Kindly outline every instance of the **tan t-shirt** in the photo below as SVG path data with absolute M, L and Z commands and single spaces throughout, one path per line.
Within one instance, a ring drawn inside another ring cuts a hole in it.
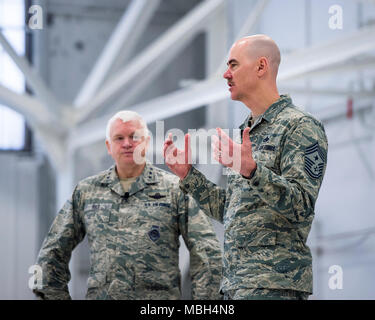
M 123 188 L 124 192 L 129 192 L 131 184 L 136 181 L 137 177 L 131 177 L 133 178 L 120 179 L 120 182 Z

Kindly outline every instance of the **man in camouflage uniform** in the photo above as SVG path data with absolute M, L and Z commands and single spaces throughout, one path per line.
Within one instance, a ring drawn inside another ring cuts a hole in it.
M 203 174 L 188 163 L 174 163 L 170 161 L 173 155 L 187 158 L 187 153 L 191 152 L 189 135 L 185 135 L 185 150 L 178 150 L 169 137 L 164 146 L 164 154 L 167 164 L 174 173 L 180 177 L 180 188 L 195 198 L 205 213 L 223 223 L 225 229 L 223 279 L 221 287 L 225 299 L 307 299 L 312 292 L 312 259 L 310 250 L 306 243 L 314 215 L 314 208 L 325 170 L 327 159 L 327 139 L 322 124 L 309 114 L 296 108 L 289 96 L 279 95 L 276 84 L 276 78 L 280 60 L 280 52 L 274 41 L 265 35 L 257 35 L 241 39 L 232 46 L 224 77 L 228 82 L 231 98 L 243 102 L 252 112 L 241 126 L 241 141 L 234 142 L 218 127 L 218 136 L 213 136 L 213 147 L 215 159 L 229 168 L 228 185 L 225 190 L 208 181 Z
M 117 114 L 108 122 L 106 143 L 108 151 L 115 161 L 116 165 L 97 175 L 85 179 L 78 183 L 72 195 L 57 216 L 42 246 L 37 263 L 42 268 L 43 276 L 42 288 L 34 289 L 38 297 L 45 299 L 71 299 L 67 285 L 70 279 L 68 264 L 73 250 L 87 234 L 90 251 L 90 269 L 86 299 L 179 299 L 181 295 L 180 286 L 179 253 L 179 235 L 182 235 L 190 254 L 190 273 L 192 281 L 192 299 L 221 299 L 219 292 L 222 262 L 220 247 L 211 223 L 207 217 L 201 212 L 194 201 L 179 190 L 177 177 L 158 168 L 145 161 L 145 155 L 149 140 L 147 126 L 136 112 L 125 111 Z

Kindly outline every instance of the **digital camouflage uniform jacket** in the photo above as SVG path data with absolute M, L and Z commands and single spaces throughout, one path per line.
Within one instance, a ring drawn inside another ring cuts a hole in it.
M 178 186 L 178 178 L 147 163 L 143 172 L 132 185 L 128 193 L 124 193 L 116 172 L 115 166 L 95 176 L 84 179 L 76 186 L 71 199 L 67 201 L 57 216 L 42 246 L 37 263 L 43 269 L 43 289 L 33 291 L 40 297 L 47 299 L 70 299 L 67 283 L 71 280 L 68 265 L 72 251 L 87 234 L 90 251 L 90 269 L 87 295 L 87 299 L 180 299 L 179 235 L 182 235 L 190 254 L 190 273 L 192 280 L 192 299 L 219 299 L 222 260 L 220 246 L 211 223 L 192 199 L 183 194 Z
M 314 207 L 326 168 L 328 143 L 322 124 L 310 115 L 294 107 L 289 96 L 281 96 L 279 100 L 269 107 L 266 111 L 254 124 L 250 132 L 253 156 L 257 164 L 257 169 L 251 178 L 247 179 L 230 169 L 226 191 L 209 181 L 194 167 L 180 184 L 180 188 L 194 197 L 206 214 L 224 223 L 225 230 L 222 291 L 234 290 L 242 288 L 288 289 L 312 293 L 312 257 L 306 242 L 314 215 Z M 241 138 L 243 129 L 248 126 L 249 116 L 241 127 Z

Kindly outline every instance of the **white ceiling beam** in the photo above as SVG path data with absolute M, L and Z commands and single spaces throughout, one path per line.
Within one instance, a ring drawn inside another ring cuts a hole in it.
M 258 0 L 248 17 L 243 24 L 241 28 L 239 33 L 236 36 L 234 40 L 236 41 L 246 36 L 251 35 L 254 31 L 265 9 L 269 2 L 269 0 Z M 221 76 L 224 72 L 226 68 L 226 66 L 228 55 L 226 55 L 224 60 L 223 60 L 215 73 L 216 76 Z
M 358 2 L 363 3 L 367 4 L 366 3 L 370 4 L 374 4 L 375 6 L 375 0 L 355 0 Z
M 18 94 L 1 85 L 0 86 L 0 104 L 3 104 L 20 113 L 23 115 L 35 134 L 36 134 L 45 148 L 48 156 L 51 160 L 53 164 L 59 168 L 64 165 L 64 156 L 65 152 L 64 149 L 65 143 L 63 139 L 63 136 L 65 132 L 61 124 L 52 119 L 46 107 L 37 99 L 27 94 Z
M 285 80 L 293 79 L 307 73 L 330 65 L 332 61 L 337 62 L 343 61 L 372 50 L 375 45 L 374 41 L 368 41 L 375 29 L 372 27 L 361 29 L 353 34 L 327 44 L 308 49 L 292 53 L 284 58 L 285 65 L 289 66 L 291 71 L 284 67 L 284 71 L 278 75 L 282 78 L 279 85 L 282 86 Z M 174 92 L 128 108 L 138 112 L 149 122 L 167 118 L 208 104 L 220 101 L 229 97 L 229 93 L 224 79 L 213 77 L 213 79 L 200 82 L 190 87 L 178 90 Z M 98 128 L 105 128 L 106 122 L 111 115 L 86 123 L 82 123 L 71 136 L 70 142 L 77 147 L 81 145 L 79 140 L 86 141 L 92 143 L 104 138 L 104 131 L 99 131 Z M 91 130 L 97 133 L 90 133 L 90 139 L 85 140 L 85 135 Z M 342 53 L 345 49 L 348 46 L 349 53 Z M 83 127 L 91 129 L 83 131 Z M 357 36 L 361 41 L 356 41 Z M 295 65 L 291 64 L 295 60 Z
M 294 94 L 299 94 L 317 96 L 337 96 L 357 98 L 375 98 L 375 91 L 365 90 L 356 91 L 350 90 L 346 90 L 330 88 L 323 89 L 321 88 L 306 88 L 300 87 L 302 88 L 294 87 L 282 86 L 279 87 L 280 91 L 289 93 Z
M 128 37 L 120 51 L 121 54 L 117 57 L 113 63 L 111 68 L 108 73 L 109 77 L 116 74 L 130 59 L 138 42 L 138 40 L 142 35 L 147 27 L 154 14 L 158 8 L 161 0 L 154 0 L 150 2 L 149 0 L 132 0 L 138 2 L 144 7 L 140 12 L 139 16 L 135 19 L 134 26 L 131 27 L 131 31 Z
M 129 110 L 133 110 L 139 113 L 147 123 L 151 123 L 155 121 L 165 119 L 194 109 L 198 107 L 217 102 L 230 97 L 227 86 L 224 80 L 217 79 L 210 80 L 198 83 L 192 86 L 152 100 L 132 106 Z M 86 123 L 84 122 L 75 130 L 73 131 L 69 138 L 72 148 L 78 148 L 105 139 L 105 130 L 106 124 L 113 114 L 108 114 L 104 116 Z M 375 92 L 370 91 L 352 92 L 341 90 L 330 89 L 312 90 L 312 91 L 302 88 L 289 88 L 284 89 L 289 93 L 302 94 L 326 95 L 343 96 L 350 96 L 354 98 L 367 98 L 375 96 Z
M 327 106 L 319 110 L 314 113 L 320 120 L 325 122 L 330 121 L 346 116 L 347 110 L 346 99 L 341 102 L 333 105 Z M 358 113 L 365 111 L 375 105 L 374 104 L 374 100 L 370 98 L 361 98 L 357 99 L 354 99 L 353 104 L 353 117 Z
M 345 61 L 361 54 L 375 50 L 375 43 L 374 39 L 375 31 L 375 26 L 361 28 L 355 32 L 339 39 L 334 40 L 324 45 L 318 45 L 300 50 L 289 54 L 282 58 L 278 78 L 278 82 L 298 77 L 314 70 L 321 69 L 336 63 Z
M 51 116 L 47 108 L 38 100 L 31 96 L 27 94 L 19 94 L 5 87 L 0 84 L 0 103 L 13 109 L 18 112 L 24 115 L 27 120 L 36 124 L 47 125 L 51 125 L 54 120 Z
M 124 63 L 129 57 L 138 42 L 138 40 L 149 23 L 150 20 L 159 5 L 160 0 L 132 0 L 128 7 L 125 11 L 97 61 L 83 85 L 74 102 L 74 106 L 81 107 L 86 105 L 99 89 L 108 77 Z
M 32 89 L 40 100 L 44 105 L 48 106 L 48 110 L 45 111 L 51 114 L 51 117 L 59 117 L 57 116 L 61 111 L 60 106 L 55 97 L 45 85 L 41 78 L 39 76 L 24 57 L 20 57 L 15 51 L 4 36 L 0 30 L 0 43 L 4 49 L 20 70 L 24 75 L 27 82 Z
M 306 72 L 292 78 L 292 81 L 303 78 L 321 77 L 324 76 L 335 75 L 339 73 L 343 73 L 363 71 L 375 70 L 375 58 L 367 57 L 369 58 L 362 58 L 357 60 L 351 60 L 349 64 L 348 62 L 334 64 L 313 70 L 309 72 Z M 283 81 L 288 81 L 287 79 Z
M 157 120 L 162 120 L 199 107 L 229 98 L 229 92 L 226 87 L 225 81 L 218 79 L 211 79 L 211 80 L 200 82 L 188 88 L 182 89 L 146 102 L 135 105 L 126 109 L 137 111 L 147 123 L 151 123 Z M 105 139 L 105 129 L 107 122 L 114 114 L 107 114 L 107 115 L 91 121 L 81 123 L 80 126 L 70 132 L 69 141 L 69 145 L 75 149 Z
M 208 19 L 224 4 L 224 0 L 206 0 L 198 5 L 188 13 L 178 22 L 162 35 L 147 48 L 135 59 L 129 64 L 124 67 L 119 73 L 109 80 L 101 90 L 94 97 L 90 103 L 79 110 L 78 121 L 82 121 L 94 112 L 120 97 L 126 92 L 127 100 L 129 100 L 137 94 L 174 58 L 192 39 L 199 31 L 204 29 Z

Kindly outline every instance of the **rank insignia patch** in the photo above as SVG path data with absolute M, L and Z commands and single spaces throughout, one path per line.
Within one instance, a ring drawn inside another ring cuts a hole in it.
M 317 142 L 312 145 L 306 148 L 305 153 L 305 170 L 311 178 L 316 179 L 320 178 L 322 176 L 325 163 L 325 156 L 324 152 L 320 147 L 318 143 L 319 142 Z
M 159 226 L 157 226 L 153 225 L 151 229 L 148 233 L 149 238 L 154 242 L 158 240 L 160 237 Z

